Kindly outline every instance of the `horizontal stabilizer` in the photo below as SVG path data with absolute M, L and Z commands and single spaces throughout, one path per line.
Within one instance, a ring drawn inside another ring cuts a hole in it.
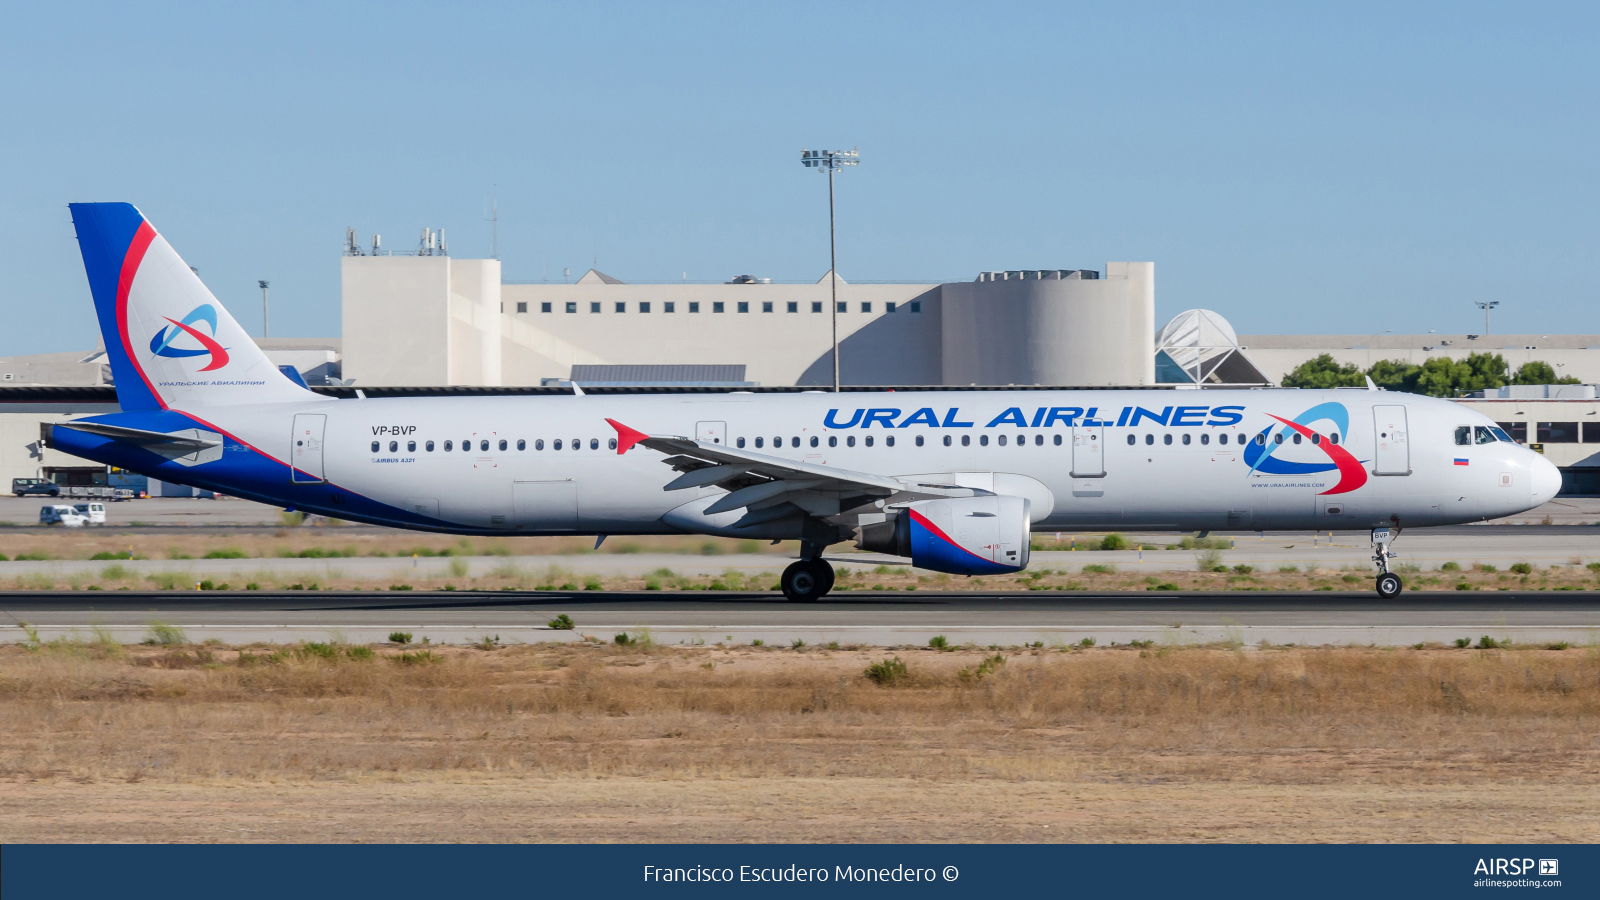
M 48 430 L 53 427 L 79 431 L 104 437 L 123 443 L 146 447 L 182 449 L 187 453 L 220 447 L 220 441 L 90 422 L 63 422 L 46 424 L 44 437 L 48 447 L 49 443 Z

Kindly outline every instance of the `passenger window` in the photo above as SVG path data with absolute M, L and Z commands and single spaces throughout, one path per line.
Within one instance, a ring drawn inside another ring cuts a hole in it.
M 446 452 L 450 452 L 453 448 L 453 442 L 449 440 L 446 440 L 443 445 L 443 450 Z
M 613 450 L 617 449 L 617 439 L 614 437 L 608 440 L 608 449 Z
M 837 447 L 838 440 L 836 436 L 828 436 L 828 445 L 831 449 L 831 447 Z
M 1274 443 L 1277 445 L 1281 445 L 1283 442 L 1283 435 L 1281 431 L 1274 436 Z
M 869 447 L 873 446 L 874 442 L 874 437 L 869 435 L 865 437 L 865 446 Z
M 1145 445 L 1153 445 L 1154 441 L 1154 434 L 1145 434 Z
M 543 439 L 536 439 L 534 445 L 535 451 L 542 451 L 545 447 Z M 447 445 L 446 449 L 449 449 Z
M 1058 446 L 1062 445 L 1063 441 L 1062 435 L 1058 433 L 1054 435 L 1054 444 Z
M 856 442 L 854 435 L 846 437 L 846 445 L 849 447 L 854 447 Z
M 923 435 L 919 435 L 915 437 L 915 445 L 919 447 L 924 446 L 925 441 Z
M 407 445 L 407 452 L 414 453 L 416 450 L 416 446 L 417 446 L 415 441 L 409 441 Z
M 1311 439 L 1312 443 L 1315 445 L 1320 445 L 1321 441 L 1321 435 L 1318 433 L 1313 433 Z
M 1040 434 L 1035 436 L 1034 442 L 1035 446 L 1044 446 L 1044 435 Z
M 581 450 L 582 444 L 582 439 L 573 439 L 571 443 L 571 448 L 575 451 Z
M 1296 431 L 1292 438 L 1294 444 L 1302 444 L 1302 435 Z
M 590 450 L 598 450 L 599 446 L 599 442 L 598 439 L 592 438 L 590 440 Z
M 965 434 L 961 436 L 961 443 L 963 447 L 970 446 L 971 436 Z
M 1186 446 L 1191 444 L 1192 439 L 1192 435 L 1188 433 L 1184 433 L 1182 437 L 1182 443 Z
M 1135 445 L 1137 439 L 1135 435 L 1129 434 L 1127 437 L 1127 444 L 1131 446 Z
M 526 451 L 526 443 L 525 439 L 519 439 L 517 443 L 517 447 L 518 451 Z
M 1265 433 L 1255 435 L 1255 441 L 1258 445 L 1263 446 L 1265 445 Z
M 1330 433 L 1330 439 L 1333 444 L 1337 445 L 1340 441 L 1340 435 L 1336 432 Z
M 989 438 L 987 434 L 979 436 L 979 442 L 980 446 L 987 446 L 989 442 Z
M 498 443 L 498 449 L 501 451 L 506 451 L 508 448 L 508 442 L 502 438 Z
M 380 443 L 377 441 L 373 441 L 371 444 L 371 452 L 376 453 L 380 451 Z
M 462 441 L 461 448 L 462 452 L 470 452 L 472 443 L 470 439 Z
M 1169 433 L 1163 435 L 1163 445 L 1171 445 L 1173 442 L 1172 435 Z
M 391 441 L 389 444 L 389 452 L 393 453 L 398 451 L 398 441 Z
M 1472 426 L 1463 425 L 1455 427 L 1455 444 L 1461 446 L 1466 446 L 1471 444 Z
M 943 438 L 943 445 L 947 447 L 952 445 L 952 436 L 946 434 Z
M 755 438 L 754 445 L 756 449 L 761 449 L 764 445 L 764 438 L 759 436 Z
M 563 443 L 561 439 L 555 439 L 552 444 L 552 449 L 555 451 L 559 451 L 563 449 Z
M 1206 445 L 1210 443 L 1210 436 L 1206 433 L 1202 433 L 1200 437 L 1200 442 L 1202 445 Z
M 1475 426 L 1475 443 L 1480 444 L 1487 444 L 1496 442 L 1496 438 L 1490 428 L 1483 426 Z
M 891 435 L 886 437 L 886 446 L 893 447 L 895 443 L 895 437 Z
M 998 436 L 997 441 L 999 446 L 1005 446 L 1007 442 L 1007 436 L 1003 434 Z
M 425 443 L 425 448 L 427 452 L 433 452 L 435 448 L 434 442 L 430 440 Z
M 489 448 L 489 440 L 481 440 L 480 443 L 480 452 L 487 452 Z
M 740 437 L 736 439 L 736 447 L 742 450 L 745 446 L 745 437 Z

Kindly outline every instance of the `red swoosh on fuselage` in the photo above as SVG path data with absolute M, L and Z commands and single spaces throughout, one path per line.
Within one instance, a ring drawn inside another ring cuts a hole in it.
M 1326 453 L 1335 464 L 1341 476 L 1340 480 L 1333 488 L 1320 493 L 1323 495 L 1345 493 L 1358 489 L 1367 482 L 1367 474 L 1363 466 L 1342 446 L 1320 438 L 1316 445 Z M 1304 426 L 1269 413 L 1269 416 L 1309 439 L 1315 432 Z
M 211 337 L 190 326 L 167 317 L 162 317 L 200 342 L 205 349 L 210 352 L 212 360 L 210 364 L 198 370 L 202 372 L 221 368 L 229 362 L 229 356 L 226 350 Z

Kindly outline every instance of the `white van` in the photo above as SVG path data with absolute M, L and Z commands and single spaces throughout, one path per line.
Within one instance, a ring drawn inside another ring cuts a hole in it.
M 90 501 L 92 502 L 78 503 L 74 504 L 74 508 L 85 520 L 86 524 L 93 525 L 102 525 L 106 524 L 105 506 L 103 502 Z
M 69 527 L 81 527 L 86 523 L 86 519 L 74 506 L 62 505 L 50 505 L 41 507 L 39 522 L 44 525 L 53 525 L 58 524 Z

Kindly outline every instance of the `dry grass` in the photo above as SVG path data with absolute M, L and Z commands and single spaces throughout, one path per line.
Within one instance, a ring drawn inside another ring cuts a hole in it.
M 908 662 L 908 678 L 883 688 L 862 675 L 883 651 L 624 647 L 593 645 L 433 650 L 436 660 L 404 664 L 391 648 L 363 661 L 344 648 L 134 648 L 60 643 L 0 651 L 0 840 L 38 839 L 42 815 L 56 839 L 128 838 L 73 804 L 123 804 L 149 820 L 150 835 L 195 840 L 200 831 L 167 832 L 184 805 L 158 813 L 161 802 L 275 797 L 285 811 L 313 801 L 389 815 L 383 797 L 458 801 L 468 794 L 526 811 L 562 800 L 561 820 L 592 818 L 583 828 L 509 832 L 453 819 L 391 831 L 375 820 L 344 836 L 380 839 L 584 839 L 697 840 L 874 839 L 1037 840 L 1036 833 L 995 828 L 1009 817 L 1061 815 L 1063 797 L 1097 797 L 1115 822 L 1077 821 L 1067 839 L 1466 839 L 1536 833 L 1553 840 L 1593 840 L 1600 832 L 1600 656 L 1590 651 L 1092 649 L 1007 651 L 980 676 L 988 651 L 895 651 Z M 1455 809 L 1447 818 L 1407 802 L 1380 816 L 1360 799 L 1403 795 Z M 1230 814 L 1266 828 L 1194 833 L 1192 822 Z M 1154 817 L 1131 800 L 1160 795 L 1192 818 Z M 1491 831 L 1461 830 L 1472 809 L 1497 814 Z M 1364 821 L 1325 822 L 1326 809 L 1362 806 Z M 841 831 L 808 831 L 816 816 L 843 816 Z M 332 832 L 272 830 L 283 839 L 329 838 Z M 651 808 L 613 809 L 618 791 Z M 754 808 L 779 797 L 790 815 Z M 927 805 L 935 795 L 951 803 L 949 815 Z

